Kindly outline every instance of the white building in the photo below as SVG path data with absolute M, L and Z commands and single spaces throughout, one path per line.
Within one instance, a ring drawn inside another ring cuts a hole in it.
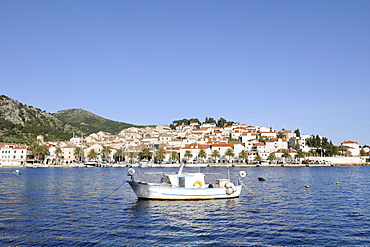
M 32 157 L 32 151 L 28 149 L 25 145 L 12 144 L 8 144 L 2 143 L 4 144 L 0 144 L 0 164 L 4 166 L 16 166 L 25 165 L 27 160 L 28 159 Z

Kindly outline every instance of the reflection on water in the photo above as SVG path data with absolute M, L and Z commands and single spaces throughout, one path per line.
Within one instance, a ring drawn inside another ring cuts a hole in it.
M 127 168 L 98 168 L 94 169 L 66 168 L 21 169 L 27 174 L 16 176 L 10 175 L 11 169 L 0 168 L 0 209 L 0 246 L 21 246 L 60 245 L 75 246 L 98 245 L 116 246 L 159 245 L 167 246 L 198 245 L 212 246 L 279 245 L 283 246 L 292 245 L 370 245 L 368 234 L 370 227 L 370 193 L 368 189 L 370 182 L 370 167 L 309 167 L 295 168 L 281 167 L 267 168 L 246 168 L 247 176 L 244 181 L 256 196 L 250 198 L 244 191 L 240 198 L 224 200 L 188 201 L 138 201 L 127 183 L 115 191 L 126 178 Z M 209 179 L 227 176 L 227 168 L 205 168 L 201 170 L 210 173 L 220 173 Z M 148 172 L 155 172 L 160 170 L 151 168 L 138 169 L 138 173 L 143 176 Z M 231 177 L 238 177 L 239 168 L 230 168 Z M 257 177 L 263 177 L 267 181 L 258 181 Z M 304 185 L 310 185 L 309 189 Z

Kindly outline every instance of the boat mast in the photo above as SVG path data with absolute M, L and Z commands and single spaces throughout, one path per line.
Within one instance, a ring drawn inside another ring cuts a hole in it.
M 185 165 L 185 163 L 182 163 L 180 166 L 178 173 L 178 175 L 181 175 L 182 173 L 182 171 Z

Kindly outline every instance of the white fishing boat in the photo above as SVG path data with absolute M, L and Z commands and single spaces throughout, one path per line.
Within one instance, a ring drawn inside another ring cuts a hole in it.
M 170 200 L 193 200 L 216 199 L 226 199 L 239 197 L 244 184 L 241 179 L 246 175 L 244 171 L 239 172 L 240 177 L 236 183 L 232 183 L 229 178 L 225 179 L 218 179 L 212 184 L 205 184 L 205 173 L 183 173 L 182 171 L 185 165 L 181 165 L 178 173 L 163 173 L 163 183 L 152 183 L 139 181 L 134 179 L 135 170 L 131 168 L 127 171 L 132 180 L 128 182 L 136 195 L 138 199 Z M 247 192 L 251 194 L 251 193 L 245 186 Z

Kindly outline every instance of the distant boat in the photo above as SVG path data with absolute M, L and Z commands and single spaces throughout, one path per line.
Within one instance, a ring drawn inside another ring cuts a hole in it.
M 217 179 L 214 184 L 205 184 L 205 173 L 182 173 L 184 166 L 182 164 L 178 172 L 174 174 L 173 173 L 163 174 L 163 183 L 151 183 L 139 181 L 134 179 L 135 170 L 131 167 L 128 171 L 128 176 L 131 176 L 131 181 L 128 182 L 136 195 L 138 199 L 170 200 L 193 200 L 216 199 L 226 199 L 239 197 L 244 184 L 240 179 L 245 176 L 245 172 L 241 170 L 239 179 L 237 183 L 233 183 L 228 179 Z
M 74 162 L 70 164 L 69 167 L 85 167 L 87 166 L 83 163 Z
M 86 162 L 85 165 L 85 166 L 89 168 L 93 167 L 97 167 L 98 166 L 98 162 L 93 160 L 90 160 Z
M 33 168 L 46 168 L 50 166 L 46 164 L 37 163 L 33 163 Z
M 148 160 L 144 159 L 139 162 L 139 167 L 149 167 L 149 165 Z
M 14 171 L 10 174 L 16 175 L 20 175 L 20 173 L 21 175 L 20 170 L 16 170 Z
M 194 164 L 186 164 L 186 167 L 208 167 L 208 164 L 206 163 L 198 163 Z

